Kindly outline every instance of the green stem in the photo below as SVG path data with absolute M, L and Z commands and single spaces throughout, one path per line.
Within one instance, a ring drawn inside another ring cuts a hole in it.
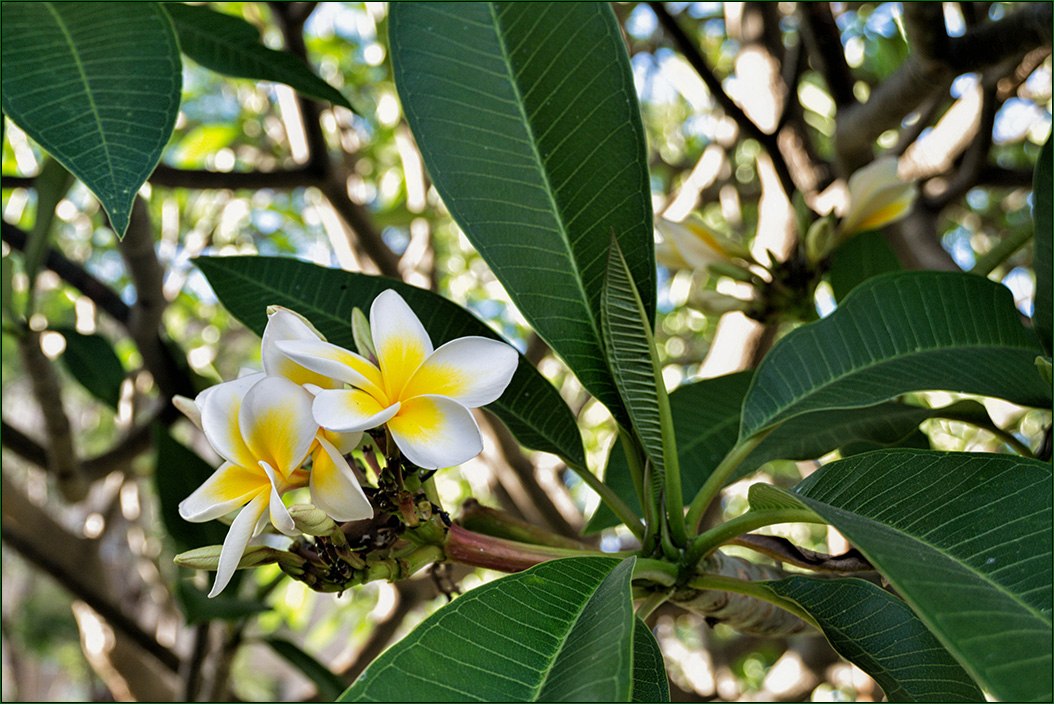
M 593 490 L 598 494 L 603 502 L 607 505 L 638 540 L 642 540 L 644 533 L 639 517 L 614 492 L 609 486 L 604 483 L 587 469 L 568 463 L 567 467 L 574 472 Z
M 676 565 L 664 560 L 638 557 L 634 565 L 633 580 L 648 580 L 664 586 L 674 586 L 679 576 L 679 571 Z M 618 553 L 610 556 L 620 556 Z
M 987 276 L 1000 264 L 1006 260 L 1018 249 L 1028 242 L 1032 238 L 1033 234 L 1031 227 L 1013 229 L 978 260 L 968 273 Z
M 443 510 L 443 508 L 440 496 L 434 480 L 434 476 L 430 476 L 422 485 L 422 488 L 427 498 L 437 507 L 441 510 Z
M 728 479 L 738 466 L 774 428 L 770 428 L 753 435 L 737 444 L 725 457 L 715 470 L 711 473 L 690 504 L 685 521 L 689 529 L 695 534 L 698 530 L 700 520 L 712 501 L 718 494 Z
M 750 511 L 697 536 L 690 545 L 683 562 L 687 569 L 694 571 L 699 562 L 720 546 L 739 536 L 765 526 L 783 523 L 827 523 L 807 509 L 764 509 Z
M 821 631 L 820 626 L 811 615 L 795 603 L 779 596 L 774 593 L 762 582 L 755 582 L 717 575 L 700 575 L 689 580 L 687 586 L 694 589 L 724 591 L 746 595 L 774 605 L 796 616 Z
M 642 620 L 646 619 L 652 612 L 669 598 L 670 594 L 669 590 L 651 592 L 638 607 L 636 611 L 636 616 Z

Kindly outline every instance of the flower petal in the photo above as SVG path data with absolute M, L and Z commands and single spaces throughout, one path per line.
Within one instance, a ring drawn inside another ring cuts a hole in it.
M 728 261 L 730 257 L 719 241 L 710 231 L 696 223 L 680 223 L 668 221 L 660 218 L 656 220 L 655 227 L 663 237 L 663 243 L 668 246 L 656 250 L 657 255 L 662 254 L 660 262 L 669 268 L 683 268 L 702 269 L 711 264 Z M 670 248 L 674 249 L 675 256 L 671 256 Z
M 373 516 L 373 509 L 347 462 L 336 447 L 324 438 L 318 437 L 320 447 L 315 453 L 311 471 L 310 488 L 312 503 L 336 521 L 347 521 L 367 519 Z
M 254 385 L 245 395 L 239 414 L 239 426 L 246 445 L 252 454 L 255 462 L 266 462 L 285 479 L 305 461 L 318 428 L 311 411 L 313 397 L 304 388 L 285 378 L 269 376 Z
M 897 175 L 897 159 L 891 156 L 878 159 L 853 174 L 848 181 L 849 207 L 839 227 L 844 235 L 850 235 L 861 231 L 877 229 L 903 216 L 912 206 L 917 195 L 916 184 L 902 182 Z
M 342 432 L 359 431 L 378 427 L 398 412 L 400 404 L 396 403 L 385 408 L 372 395 L 357 389 L 347 390 L 323 390 L 315 398 L 313 406 L 314 420 L 322 427 L 329 431 Z
M 265 473 L 226 462 L 196 490 L 179 504 L 179 512 L 181 517 L 190 522 L 204 522 L 218 518 L 245 504 L 269 484 Z
M 299 534 L 292 518 L 284 504 L 277 486 L 279 481 L 273 468 L 266 461 L 261 461 L 260 464 L 270 481 L 269 504 L 271 523 L 282 533 L 294 537 Z
M 324 388 L 339 388 L 340 382 L 327 375 L 306 368 L 286 355 L 276 344 L 280 341 L 301 340 L 318 341 L 322 338 L 302 317 L 290 310 L 273 305 L 268 311 L 268 321 L 262 337 L 261 354 L 264 370 L 267 374 L 287 378 L 299 385 L 312 384 Z
M 201 410 L 202 428 L 211 445 L 223 458 L 232 463 L 244 467 L 256 467 L 256 459 L 245 443 L 239 425 L 239 412 L 246 394 L 261 378 L 253 375 L 215 385 L 198 395 L 196 402 Z
M 278 350 L 297 363 L 313 371 L 330 378 L 364 390 L 381 399 L 386 398 L 381 372 L 377 367 L 363 357 L 338 346 L 321 340 L 280 340 L 275 343 Z M 331 383 L 324 388 L 335 388 Z
M 439 395 L 451 398 L 467 408 L 475 408 L 492 402 L 498 398 L 508 385 L 518 365 L 519 356 L 515 348 L 503 342 L 481 337 L 465 337 L 450 341 L 436 349 L 416 371 L 403 389 L 403 399 L 423 395 Z
M 402 403 L 399 413 L 389 421 L 387 426 L 394 440 L 404 455 L 417 466 L 427 469 L 434 469 L 458 465 L 476 456 L 482 449 L 482 438 L 478 427 L 470 411 L 460 404 L 445 396 L 416 396 Z
M 388 398 L 394 400 L 400 398 L 401 390 L 414 372 L 433 351 L 432 343 L 421 322 L 398 293 L 389 288 L 377 296 L 371 306 L 370 323 L 374 343 Z
M 346 432 L 343 433 L 322 429 L 319 434 L 333 445 L 341 455 L 349 453 L 355 449 L 361 441 L 363 434 L 361 431 Z
M 241 559 L 259 521 L 267 509 L 269 501 L 268 492 L 262 492 L 251 501 L 237 516 L 231 526 L 222 546 L 217 572 L 213 587 L 208 596 L 213 597 L 219 594 L 229 583 Z

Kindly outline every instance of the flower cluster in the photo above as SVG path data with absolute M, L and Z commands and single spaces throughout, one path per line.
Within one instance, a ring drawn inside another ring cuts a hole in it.
M 222 547 L 211 597 L 219 593 L 229 582 L 250 541 L 269 524 L 286 535 L 297 536 L 295 524 L 281 497 L 290 490 L 309 487 L 312 503 L 336 521 L 371 519 L 374 511 L 345 456 L 357 446 L 364 432 L 384 425 L 401 454 L 418 467 L 432 469 L 457 465 L 477 455 L 482 450 L 482 437 L 470 410 L 495 401 L 509 384 L 518 363 L 517 351 L 505 343 L 481 337 L 457 338 L 435 349 L 421 322 L 397 293 L 389 289 L 377 296 L 369 312 L 373 360 L 327 342 L 303 318 L 289 310 L 272 306 L 262 341 L 261 354 L 264 371 L 210 387 L 193 400 L 177 398 L 177 404 L 204 432 L 207 439 L 224 461 L 216 473 L 179 505 L 181 517 L 197 523 L 218 518 L 240 508 Z

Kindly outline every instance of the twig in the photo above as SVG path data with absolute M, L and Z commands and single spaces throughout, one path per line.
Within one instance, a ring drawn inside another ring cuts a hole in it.
M 662 2 L 648 2 L 649 6 L 655 13 L 664 29 L 688 62 L 697 72 L 716 101 L 730 118 L 735 121 L 746 135 L 758 141 L 771 158 L 783 189 L 788 195 L 795 190 L 795 184 L 782 154 L 779 149 L 775 135 L 763 132 L 743 111 L 724 90 L 719 81 L 694 43 L 667 10 Z
M 66 258 L 55 249 L 49 247 L 45 259 L 45 266 L 94 302 L 96 306 L 122 325 L 127 325 L 131 315 L 131 310 L 115 292 L 76 263 Z M 24 251 L 28 233 L 4 220 L 0 229 L 3 241 L 17 251 Z
M 846 59 L 841 40 L 841 33 L 831 12 L 830 3 L 800 3 L 797 8 L 801 13 L 801 37 L 815 68 L 824 78 L 833 100 L 838 108 L 858 104 L 853 91 L 854 80 Z

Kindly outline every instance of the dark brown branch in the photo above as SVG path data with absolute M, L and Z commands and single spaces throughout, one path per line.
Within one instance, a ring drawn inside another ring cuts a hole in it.
M 304 166 L 268 172 L 260 171 L 238 172 L 222 172 L 203 170 L 190 170 L 176 169 L 160 164 L 150 177 L 149 181 L 153 185 L 173 188 L 250 190 L 271 189 L 281 190 L 320 185 L 321 180 L 317 170 Z
M 181 658 L 145 631 L 100 589 L 100 583 L 94 578 L 100 567 L 90 565 L 96 554 L 90 542 L 65 530 L 39 508 L 32 504 L 19 488 L 7 480 L 6 475 L 2 480 L 3 517 L 0 536 L 4 543 L 15 549 L 29 562 L 51 576 L 75 597 L 85 602 L 114 628 L 156 659 L 169 670 L 178 671 Z
M 0 187 L 5 189 L 22 188 L 34 188 L 35 177 L 4 175 L 0 180 Z
M 835 573 L 845 573 L 875 571 L 874 567 L 855 547 L 841 555 L 833 556 L 799 547 L 788 540 L 780 537 L 752 534 L 745 534 L 731 541 L 730 544 L 748 548 L 784 563 L 818 572 Z
M 853 106 L 839 112 L 835 135 L 836 148 L 843 173 L 850 173 L 872 160 L 872 142 L 884 131 L 898 125 L 902 119 L 928 97 L 941 90 L 953 77 L 962 73 L 981 70 L 1006 60 L 1024 56 L 1034 49 L 1051 43 L 1052 3 L 1031 3 L 997 21 L 985 23 L 947 42 L 946 61 L 937 61 L 914 52 L 904 61 L 894 74 L 873 89 L 867 104 Z
M 43 469 L 47 468 L 48 459 L 47 454 L 43 447 L 16 427 L 10 425 L 5 421 L 0 421 L 0 438 L 3 446 L 29 462 Z
M 735 121 L 745 135 L 758 141 L 771 157 L 782 187 L 788 195 L 795 190 L 795 185 L 785 160 L 779 149 L 775 135 L 763 132 L 743 111 L 724 90 L 720 82 L 697 47 L 667 10 L 662 2 L 648 2 L 649 6 L 654 11 L 665 31 L 685 58 L 702 79 L 715 100 L 730 118 Z
M 66 258 L 52 247 L 46 254 L 45 266 L 94 302 L 96 306 L 122 325 L 127 325 L 131 313 L 130 309 L 115 292 L 76 263 Z M 2 223 L 2 240 L 17 251 L 24 251 L 27 235 L 24 231 L 6 221 Z
M 939 66 L 947 61 L 950 47 L 948 35 L 946 31 L 942 4 L 915 2 L 903 4 L 903 21 L 909 45 L 912 51 L 924 67 Z
M 801 39 L 808 50 L 808 54 L 814 67 L 823 77 L 833 100 L 838 108 L 858 104 L 853 91 L 854 79 L 845 57 L 840 31 L 831 12 L 830 3 L 824 2 L 798 3 L 798 8 L 801 13 Z

